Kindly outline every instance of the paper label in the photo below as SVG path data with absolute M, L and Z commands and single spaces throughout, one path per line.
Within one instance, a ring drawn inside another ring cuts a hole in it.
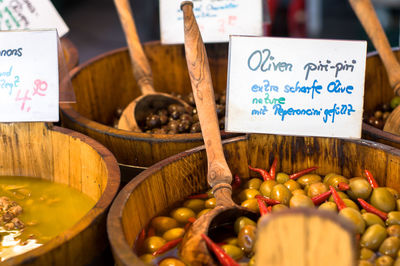
M 197 21 L 204 42 L 228 42 L 230 34 L 262 36 L 263 32 L 262 24 L 263 22 L 263 9 L 262 0 L 193 0 L 193 11 Z M 160 0 L 160 12 L 161 42 L 164 44 L 171 44 L 184 43 L 184 37 L 183 14 L 180 8 L 181 0 Z
M 44 121 L 53 122 L 59 120 L 59 108 L 58 104 L 59 96 L 58 64 L 57 47 L 58 38 L 56 30 L 47 30 L 45 31 L 20 31 L 0 32 L 0 39 L 2 39 L 0 46 L 0 122 Z
M 53 5 L 50 0 L 0 0 L 0 30 L 3 30 L 44 29 L 56 28 L 60 37 L 64 36 L 69 30 L 67 26 Z
M 367 43 L 363 41 L 349 41 L 256 37 L 231 36 L 229 51 L 229 63 L 226 116 L 226 131 L 233 132 L 262 133 L 289 135 L 318 136 L 350 138 L 361 138 L 365 68 Z

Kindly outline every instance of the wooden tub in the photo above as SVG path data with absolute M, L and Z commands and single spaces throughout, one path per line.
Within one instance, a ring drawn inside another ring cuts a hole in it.
M 174 154 L 203 144 L 201 133 L 172 135 L 160 134 L 151 134 L 132 132 L 118 129 L 111 127 L 117 108 L 123 108 L 140 94 L 132 73 L 130 60 L 127 48 L 122 48 L 99 56 L 79 66 L 72 71 L 72 82 L 77 100 L 77 104 L 60 104 L 62 125 L 85 134 L 95 139 L 107 147 L 115 156 L 120 164 L 143 169 Z M 149 60 L 153 73 L 155 90 L 162 92 L 173 92 L 185 94 L 192 92 L 183 45 L 172 45 L 164 46 L 157 42 L 144 43 L 144 50 Z M 206 45 L 215 91 L 221 92 L 226 90 L 228 44 Z M 222 132 L 223 138 L 234 135 Z
M 78 65 L 79 61 L 79 54 L 77 48 L 72 42 L 71 40 L 66 37 L 62 37 L 64 38 L 61 38 L 61 43 L 63 50 L 66 63 L 68 70 L 71 70 Z
M 109 207 L 118 189 L 120 181 L 120 175 L 118 165 L 114 157 L 106 148 L 95 141 L 79 133 L 63 128 L 47 126 L 42 123 L 0 123 L 1 136 L 0 147 L 0 175 L 36 177 L 68 185 L 86 194 L 95 200 L 96 204 L 90 211 L 71 228 L 63 232 L 43 245 L 30 251 L 4 261 L 1 265 L 87 265 L 102 255 L 108 246 L 106 231 L 106 215 Z
M 243 177 L 256 175 L 249 173 L 248 165 L 261 168 L 268 169 L 274 157 L 278 157 L 277 171 L 292 173 L 313 166 L 320 166 L 315 172 L 323 175 L 333 171 L 348 177 L 361 176 L 365 168 L 370 170 L 376 177 L 379 184 L 388 186 L 400 190 L 400 150 L 381 144 L 363 140 L 347 140 L 327 138 L 298 137 L 288 136 L 260 135 L 251 134 L 230 139 L 224 141 L 224 150 L 227 161 L 232 173 Z M 206 175 L 207 171 L 207 161 L 204 146 L 180 153 L 158 163 L 141 173 L 121 190 L 113 203 L 107 218 L 107 230 L 113 253 L 117 265 L 138 265 L 142 263 L 133 251 L 134 242 L 141 229 L 155 216 L 166 210 L 176 202 L 181 200 L 194 193 L 198 193 L 207 189 Z
M 390 86 L 385 68 L 377 52 L 368 53 L 366 67 L 365 87 L 364 102 L 364 112 L 372 114 L 380 104 L 389 103 L 394 96 L 393 90 Z M 400 136 L 379 129 L 372 126 L 367 123 L 363 122 L 362 129 L 362 134 L 363 138 L 379 142 L 398 148 L 400 148 Z M 400 52 L 399 48 L 393 49 L 393 50 L 397 59 L 400 60 Z

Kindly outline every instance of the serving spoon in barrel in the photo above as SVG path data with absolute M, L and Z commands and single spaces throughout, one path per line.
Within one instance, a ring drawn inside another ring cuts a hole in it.
M 390 86 L 393 88 L 395 94 L 400 95 L 400 65 L 392 51 L 390 44 L 378 19 L 373 6 L 370 0 L 349 0 L 350 3 L 354 11 L 362 25 L 378 52 L 387 72 Z M 384 131 L 399 135 L 400 135 L 400 108 L 396 107 L 391 113 L 385 122 Z
M 204 44 L 195 18 L 193 12 L 193 3 L 189 1 L 185 1 L 180 4 L 184 17 L 185 49 L 186 58 L 193 92 L 199 118 L 203 138 L 205 145 L 208 163 L 207 181 L 212 188 L 213 194 L 216 199 L 216 207 L 196 220 L 185 235 L 181 247 L 180 252 L 181 256 L 185 262 L 191 265 L 211 265 L 215 264 L 207 249 L 205 241 L 202 239 L 201 234 L 208 234 L 209 229 L 219 224 L 234 221 L 237 217 L 246 216 L 254 218 L 259 215 L 249 210 L 234 203 L 231 197 L 232 193 L 232 174 L 227 164 L 223 151 L 215 104 L 214 93 L 208 60 Z
M 146 116 L 159 109 L 165 108 L 171 104 L 178 104 L 186 107 L 190 107 L 187 103 L 180 99 L 169 94 L 156 92 L 154 89 L 152 72 L 150 66 L 139 39 L 130 5 L 128 0 L 114 0 L 115 5 L 125 34 L 132 63 L 133 73 L 137 83 L 141 91 L 142 95 L 130 103 L 123 111 L 118 123 L 118 128 L 121 129 L 140 132 L 142 131 L 138 124 L 145 124 Z

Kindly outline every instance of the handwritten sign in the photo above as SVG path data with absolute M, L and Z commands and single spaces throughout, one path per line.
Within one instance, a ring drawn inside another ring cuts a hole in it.
M 35 29 L 41 29 L 56 28 L 60 37 L 61 37 L 67 33 L 69 29 L 54 7 L 50 0 L 42 0 L 38 1 L 28 0 L 0 0 L 0 30 Z
M 251 37 L 231 36 L 229 51 L 229 66 L 227 100 L 226 130 L 232 132 L 265 133 L 289 135 L 319 136 L 353 138 L 361 138 L 366 52 L 366 41 L 346 41 L 260 37 Z
M 202 36 L 204 42 L 229 42 L 229 34 L 242 34 L 259 36 L 263 34 L 263 30 L 262 26 L 263 20 L 263 7 L 262 0 L 193 0 L 194 7 L 193 11 L 200 29 Z M 164 44 L 169 44 L 184 43 L 183 18 L 183 14 L 180 8 L 181 0 L 160 0 L 160 12 L 161 42 Z
M 57 48 L 58 37 L 56 30 L 47 30 L 45 31 L 8 31 L 0 32 L 0 39 L 2 39 L 0 46 L 0 122 L 44 121 L 58 121 L 59 115 L 58 101 L 59 91 Z

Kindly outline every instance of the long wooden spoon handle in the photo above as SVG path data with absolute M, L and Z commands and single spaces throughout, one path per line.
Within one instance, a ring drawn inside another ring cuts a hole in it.
M 184 1 L 181 5 L 184 17 L 185 49 L 187 63 L 193 92 L 197 109 L 206 150 L 208 162 L 208 183 L 213 187 L 222 183 L 231 184 L 232 179 L 232 175 L 226 162 L 223 152 L 218 121 L 216 113 L 215 100 L 212 82 L 207 55 L 199 29 L 193 13 L 193 3 L 189 1 Z
M 129 2 L 129 0 L 114 0 L 115 5 L 123 28 L 126 37 L 129 50 L 130 57 L 132 62 L 133 72 L 134 76 L 143 95 L 153 93 L 154 91 L 152 72 L 148 61 L 145 55 L 139 38 L 137 32 L 133 16 Z
M 390 84 L 396 94 L 400 95 L 400 65 L 396 59 L 392 51 L 391 47 L 377 16 L 373 6 L 370 0 L 349 0 L 350 3 L 354 11 L 374 45 L 378 52 L 385 66 L 386 70 L 388 74 Z

